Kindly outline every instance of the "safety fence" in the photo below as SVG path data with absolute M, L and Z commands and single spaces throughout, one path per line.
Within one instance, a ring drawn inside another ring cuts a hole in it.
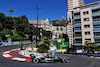
M 1 42 L 0 46 L 8 46 L 15 45 L 19 45 L 20 43 L 20 41 L 14 41 L 10 42 Z

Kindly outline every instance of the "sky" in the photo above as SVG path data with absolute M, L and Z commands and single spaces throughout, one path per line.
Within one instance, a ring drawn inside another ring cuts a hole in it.
M 35 5 L 36 5 L 40 8 L 45 8 L 43 9 L 39 9 L 39 20 L 45 20 L 47 17 L 49 21 L 51 21 L 63 19 L 62 14 L 66 19 L 67 17 L 67 10 L 68 12 L 67 0 L 0 0 L 0 12 L 4 13 L 6 16 L 10 16 L 10 14 L 9 9 L 12 8 L 13 8 L 14 11 L 11 16 L 14 17 L 18 17 L 24 15 L 26 15 L 29 21 L 30 20 L 37 20 L 37 11 L 33 9 L 37 8 L 36 7 Z M 100 1 L 100 0 L 84 0 L 85 5 L 86 4 L 98 1 Z

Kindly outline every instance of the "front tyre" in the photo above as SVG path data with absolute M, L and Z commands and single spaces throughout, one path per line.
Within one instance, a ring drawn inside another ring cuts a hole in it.
M 39 59 L 36 58 L 31 61 L 34 63 L 39 63 Z
M 66 63 L 69 63 L 71 61 L 66 60 Z

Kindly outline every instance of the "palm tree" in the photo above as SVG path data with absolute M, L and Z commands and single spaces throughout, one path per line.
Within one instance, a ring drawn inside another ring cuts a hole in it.
M 11 17 L 11 12 L 13 12 L 13 8 L 11 8 L 9 9 L 10 15 Z

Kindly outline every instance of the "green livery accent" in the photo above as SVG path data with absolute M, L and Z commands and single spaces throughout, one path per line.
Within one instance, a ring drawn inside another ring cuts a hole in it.
M 37 59 L 32 60 L 35 62 L 33 63 L 38 63 L 39 60 Z
M 69 42 L 57 42 L 57 49 L 64 49 L 68 48 L 69 44 Z

